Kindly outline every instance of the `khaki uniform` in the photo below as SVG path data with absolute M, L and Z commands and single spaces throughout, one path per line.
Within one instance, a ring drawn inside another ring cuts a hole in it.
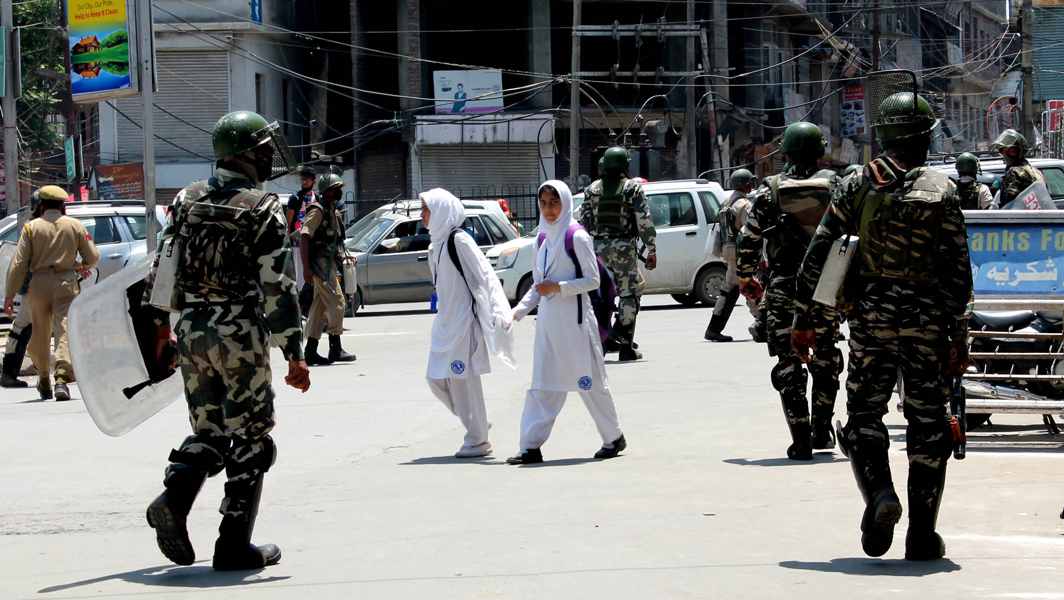
M 62 384 L 74 382 L 74 373 L 70 363 L 67 330 L 67 314 L 70 305 L 80 290 L 77 271 L 92 268 L 98 263 L 100 255 L 87 230 L 78 220 L 62 215 L 58 210 L 47 210 L 42 216 L 31 221 L 24 226 L 6 284 L 6 297 L 15 297 L 28 275 L 32 275 L 26 299 L 31 309 L 32 337 L 29 344 L 28 353 L 43 381 L 49 380 L 50 344 L 53 334 L 53 322 L 57 341 L 55 382 Z
M 314 293 L 314 299 L 308 314 L 307 327 L 307 337 L 311 339 L 319 339 L 324 330 L 330 335 L 340 336 L 343 332 L 343 319 L 346 306 L 346 301 L 338 279 L 337 262 L 343 257 L 341 229 L 334 210 L 325 211 L 321 205 L 315 202 L 308 206 L 301 230 L 304 240 L 300 250 L 310 253 L 310 260 Z

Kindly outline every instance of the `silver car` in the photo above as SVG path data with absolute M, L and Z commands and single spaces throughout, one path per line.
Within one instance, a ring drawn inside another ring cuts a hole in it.
M 433 289 L 428 260 L 430 235 L 421 222 L 420 202 L 406 201 L 379 208 L 347 228 L 345 244 L 347 251 L 357 258 L 357 291 L 349 303 L 353 313 L 365 305 L 389 303 L 429 302 Z M 517 234 L 495 201 L 463 201 L 466 217 L 463 227 L 485 252 L 494 246 L 516 238 Z

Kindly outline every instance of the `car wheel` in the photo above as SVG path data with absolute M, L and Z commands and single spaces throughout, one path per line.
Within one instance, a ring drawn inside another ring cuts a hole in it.
M 697 305 L 700 301 L 696 296 L 689 294 L 671 294 L 672 298 L 682 305 L 686 307 L 693 307 Z
M 722 265 L 710 265 L 705 267 L 701 270 L 696 278 L 694 288 L 691 295 L 704 305 L 709 306 L 713 306 L 722 290 L 726 276 L 726 268 Z

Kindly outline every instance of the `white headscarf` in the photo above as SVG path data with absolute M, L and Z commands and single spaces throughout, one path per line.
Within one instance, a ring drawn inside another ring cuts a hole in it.
M 570 189 L 564 182 L 557 180 L 549 180 L 542 184 L 539 189 L 540 194 L 546 186 L 556 190 L 561 201 L 562 209 L 555 223 L 548 223 L 541 213 L 538 230 L 546 236 L 541 248 L 537 255 L 536 269 L 543 273 L 543 267 L 545 261 L 548 268 L 544 269 L 549 272 L 557 257 L 565 253 L 564 244 L 567 230 L 575 222 L 572 211 L 572 194 Z M 542 253 L 546 251 L 546 262 Z
M 464 208 L 460 200 L 448 191 L 442 188 L 435 188 L 419 194 L 419 198 L 427 205 L 430 211 L 429 231 L 433 245 L 437 248 L 441 248 L 446 242 L 447 236 L 455 229 L 461 227 L 465 220 L 465 213 Z

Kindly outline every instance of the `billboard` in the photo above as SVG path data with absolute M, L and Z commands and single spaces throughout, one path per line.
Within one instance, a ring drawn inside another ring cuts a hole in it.
M 105 165 L 97 165 L 94 169 L 94 180 L 98 198 L 102 200 L 131 199 L 144 199 L 144 186 L 143 167 L 142 163 L 129 163 Z
M 841 135 L 846 138 L 863 137 L 866 132 L 864 87 L 858 84 L 851 84 L 844 87 L 840 113 L 841 123 Z
M 435 71 L 433 75 L 435 107 L 436 114 L 473 114 L 493 112 L 503 108 L 502 85 L 501 70 L 458 70 L 456 71 Z
M 138 93 L 136 76 L 136 45 L 133 40 L 137 30 L 130 25 L 134 14 L 127 0 L 66 0 L 68 24 L 68 48 L 70 56 L 70 72 L 71 91 L 75 102 L 89 102 L 134 95 Z
M 966 213 L 968 241 L 976 298 L 1061 295 L 1064 291 L 1064 220 L 1062 211 L 979 211 Z

